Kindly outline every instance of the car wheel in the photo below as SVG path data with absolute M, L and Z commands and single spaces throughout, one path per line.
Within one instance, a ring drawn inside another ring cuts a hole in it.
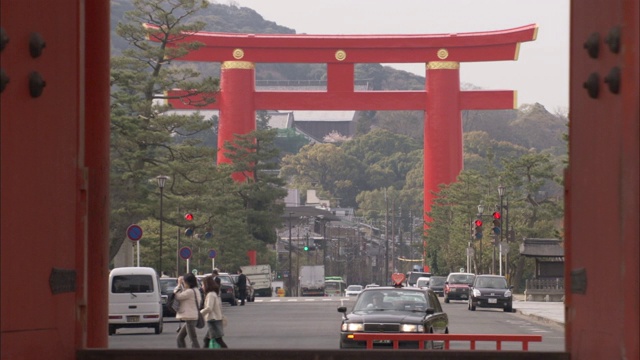
M 504 312 L 509 312 L 509 313 L 513 312 L 512 304 L 509 304 L 504 308 Z
M 115 334 L 116 332 L 116 327 L 113 325 L 109 325 L 108 331 L 108 335 L 110 336 Z
M 163 331 L 163 322 L 160 322 L 154 326 L 155 334 L 161 334 Z

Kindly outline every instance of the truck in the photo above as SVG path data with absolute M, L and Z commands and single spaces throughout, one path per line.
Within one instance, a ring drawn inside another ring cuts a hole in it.
M 300 271 L 299 281 L 300 287 L 300 296 L 325 296 L 325 272 L 324 265 L 312 265 L 310 266 L 301 266 Z
M 272 297 L 272 291 L 271 280 L 272 278 L 270 265 L 266 264 L 267 265 L 249 265 L 240 267 L 242 271 L 246 276 L 250 282 L 253 288 L 254 292 L 253 296 L 264 297 Z

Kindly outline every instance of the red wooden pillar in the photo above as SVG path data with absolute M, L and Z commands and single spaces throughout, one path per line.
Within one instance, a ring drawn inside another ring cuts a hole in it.
M 425 213 L 430 211 L 433 198 L 432 191 L 438 191 L 438 184 L 449 184 L 455 181 L 463 166 L 462 143 L 462 127 L 459 100 L 460 96 L 459 83 L 459 63 L 450 61 L 437 61 L 427 63 L 426 82 L 426 88 L 427 94 L 424 133 L 424 196 L 423 203 Z M 425 216 L 425 221 L 431 221 L 430 217 Z
M 107 286 L 109 273 L 109 192 L 110 115 L 109 106 L 110 95 L 109 76 L 110 72 L 109 19 L 110 1 L 87 1 L 85 30 L 87 35 L 85 42 L 85 97 L 86 101 L 85 144 L 85 161 L 88 171 L 86 175 L 88 184 L 87 233 L 77 235 L 86 242 L 86 254 L 82 251 L 82 260 L 87 263 L 78 264 L 78 268 L 86 268 L 86 304 L 80 303 L 80 309 L 86 308 L 86 317 L 81 324 L 86 328 L 80 335 L 86 337 L 86 348 L 108 348 L 108 290 Z
M 255 85 L 255 70 L 253 62 L 239 61 L 227 61 L 222 63 L 221 70 L 221 88 L 218 143 L 219 148 L 217 158 L 217 164 L 232 162 L 225 155 L 224 144 L 228 142 L 233 142 L 235 134 L 246 134 L 254 131 L 256 127 L 254 103 Z

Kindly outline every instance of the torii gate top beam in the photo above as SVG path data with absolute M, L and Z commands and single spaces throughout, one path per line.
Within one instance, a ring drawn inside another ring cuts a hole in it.
M 316 35 L 296 34 L 292 35 L 274 34 L 241 34 L 200 32 L 187 36 L 183 41 L 195 41 L 203 43 L 203 47 L 186 55 L 180 60 L 191 61 L 220 62 L 241 60 L 257 63 L 419 63 L 444 60 L 458 62 L 517 60 L 520 42 L 535 41 L 538 27 L 535 23 L 521 27 L 499 31 L 421 35 Z M 338 51 L 343 51 L 344 57 L 338 56 Z M 446 49 L 447 53 L 444 57 L 441 49 Z M 145 25 L 151 29 L 155 26 Z M 155 41 L 152 36 L 150 40 Z

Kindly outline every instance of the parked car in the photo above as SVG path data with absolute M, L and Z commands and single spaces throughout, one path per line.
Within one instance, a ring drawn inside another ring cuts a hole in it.
M 448 303 L 452 300 L 468 300 L 469 294 L 469 285 L 472 284 L 476 274 L 470 273 L 450 273 L 447 278 L 445 282 L 444 289 L 444 302 Z
M 360 294 L 363 290 L 363 286 L 361 285 L 350 285 L 346 288 L 345 295 L 347 297 L 356 296 Z
M 448 316 L 442 309 L 437 296 L 431 290 L 412 287 L 397 288 L 393 287 L 374 287 L 362 291 L 358 296 L 351 312 L 347 314 L 347 307 L 339 307 L 337 311 L 343 314 L 340 331 L 340 348 L 366 348 L 366 342 L 353 340 L 352 335 L 359 332 L 416 333 L 438 333 L 443 334 L 448 333 Z M 374 341 L 373 348 L 381 348 L 392 349 L 392 341 Z M 418 348 L 418 341 L 399 341 L 399 348 Z M 429 341 L 424 347 L 434 347 Z
M 248 276 L 246 278 L 246 296 L 245 301 L 249 302 L 253 302 L 255 299 L 255 294 L 254 289 L 250 280 Z M 230 274 L 234 282 L 235 288 L 235 295 L 238 300 L 240 299 L 239 288 L 237 284 L 238 280 L 239 274 Z
M 472 311 L 476 311 L 476 307 L 493 308 L 499 308 L 504 310 L 504 312 L 513 312 L 512 303 L 512 292 L 513 286 L 508 286 L 505 276 L 493 275 L 477 275 L 474 280 L 473 284 L 469 286 L 470 288 L 470 294 L 468 302 L 468 309 Z
M 171 278 L 162 278 L 162 276 L 159 280 L 160 286 L 160 291 L 162 296 L 163 314 L 164 316 L 168 316 L 175 317 L 175 312 L 169 308 L 167 302 L 169 295 L 173 293 L 174 290 L 177 285 L 177 278 L 169 277 Z
M 237 306 L 237 299 L 235 289 L 235 284 L 230 274 L 226 273 L 219 273 L 218 277 L 221 281 L 220 296 L 222 302 L 228 302 L 232 306 Z
M 444 296 L 444 289 L 446 278 L 447 277 L 441 276 L 431 276 L 429 284 L 429 288 L 435 292 L 438 296 Z
M 145 267 L 121 267 L 112 269 L 109 275 L 108 322 L 108 334 L 113 336 L 118 328 L 153 328 L 156 335 L 163 332 L 163 312 L 160 289 L 157 273 L 153 268 Z

